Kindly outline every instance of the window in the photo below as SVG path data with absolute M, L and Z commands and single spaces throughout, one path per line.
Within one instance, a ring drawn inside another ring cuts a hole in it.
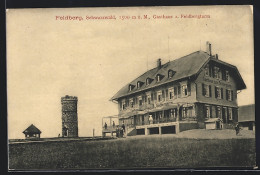
M 225 71 L 225 80 L 229 82 L 229 71 Z
M 139 106 L 142 106 L 142 101 L 143 100 L 139 99 Z
M 159 93 L 158 98 L 159 103 L 161 100 L 161 95 Z
M 232 108 L 229 108 L 228 110 L 229 120 L 233 120 L 233 117 Z
M 226 89 L 226 96 L 228 101 L 233 101 L 233 90 L 228 89 L 227 91 Z
M 219 99 L 223 99 L 223 88 L 217 87 L 215 87 L 215 98 Z
M 222 118 L 222 116 L 221 107 L 219 105 L 217 108 L 217 112 L 216 115 L 217 113 L 217 118 Z
M 157 76 L 156 80 L 157 78 L 157 82 L 159 82 L 161 80 L 160 75 L 157 75 Z
M 130 99 L 129 101 L 130 107 L 132 107 L 133 109 L 134 105 L 133 99 Z
M 122 104 L 122 109 L 125 110 L 126 109 L 126 105 L 124 101 Z
M 162 101 L 162 91 L 158 91 L 157 94 L 157 100 L 158 102 Z
M 183 113 L 182 118 L 187 118 L 188 116 L 188 109 L 187 108 L 183 108 Z
M 182 96 L 187 96 L 188 94 L 188 89 L 187 85 L 182 85 Z
M 138 96 L 138 102 L 139 106 L 142 106 L 143 104 L 143 97 L 142 96 Z
M 174 88 L 170 88 L 168 91 L 168 95 L 169 99 L 173 99 L 174 93 Z
M 206 118 L 211 118 L 211 106 L 205 106 L 206 112 Z
M 150 78 L 147 78 L 146 81 L 146 85 L 149 85 L 150 83 Z
M 172 118 L 176 118 L 177 114 L 177 110 L 175 109 L 171 109 L 170 112 L 170 117 Z
M 140 82 L 137 82 L 137 88 L 140 88 Z
M 134 87 L 134 85 L 130 84 L 129 87 L 129 91 L 132 91 Z
M 220 77 L 220 73 L 218 72 L 220 72 L 218 67 L 214 67 L 214 78 L 215 78 L 219 79 Z
M 149 96 L 147 99 L 147 103 L 150 104 L 151 104 L 151 98 Z
M 210 75 L 209 72 L 209 64 L 207 64 L 205 68 L 205 76 L 209 76 Z
M 202 91 L 203 95 L 203 96 L 207 97 L 211 97 L 211 85 L 203 84 L 202 83 L 202 87 L 203 93 Z

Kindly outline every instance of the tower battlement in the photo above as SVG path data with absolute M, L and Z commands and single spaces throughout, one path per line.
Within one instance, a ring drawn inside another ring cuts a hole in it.
M 61 97 L 61 102 L 65 101 L 69 101 L 73 100 L 74 101 L 78 101 L 78 98 L 76 96 L 72 96 L 66 95 L 65 97 Z

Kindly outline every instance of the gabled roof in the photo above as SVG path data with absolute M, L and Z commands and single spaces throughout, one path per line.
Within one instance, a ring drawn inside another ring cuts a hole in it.
M 253 104 L 249 105 L 239 106 L 238 111 L 238 122 L 254 121 L 255 121 L 255 104 Z
M 40 134 L 41 132 L 39 129 L 32 124 L 27 128 L 27 129 L 22 132 L 25 134 L 30 134 L 28 133 L 35 134 Z
M 146 72 L 120 89 L 111 99 L 112 100 L 117 100 L 118 98 L 133 94 L 141 91 L 150 89 L 161 85 L 164 84 L 175 81 L 192 76 L 198 74 L 202 67 L 206 64 L 211 60 L 213 60 L 220 61 L 214 58 L 213 58 L 207 53 L 203 51 L 197 51 L 190 54 L 175 60 L 171 61 L 168 62 L 162 65 L 160 69 L 156 67 Z M 139 81 L 146 82 L 146 78 L 150 78 L 155 79 L 148 85 L 144 84 L 141 88 L 136 89 L 138 88 L 134 87 L 130 92 L 129 89 L 129 84 L 135 85 Z M 160 74 L 164 76 L 161 81 L 157 82 L 155 78 L 157 74 Z M 169 78 L 168 77 L 168 71 L 173 69 L 174 73 L 173 77 Z M 237 71 L 240 77 L 240 81 L 241 81 L 245 89 L 245 85 L 240 75 Z M 226 63 L 227 66 L 234 68 L 237 70 L 236 67 L 228 64 Z M 239 88 L 242 89 L 244 88 Z

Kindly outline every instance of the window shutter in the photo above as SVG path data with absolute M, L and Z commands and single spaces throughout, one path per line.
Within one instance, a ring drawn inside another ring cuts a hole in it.
M 212 97 L 211 86 L 210 84 L 209 87 L 209 96 Z
M 162 98 L 165 98 L 165 92 L 166 91 L 162 90 Z
M 223 88 L 221 88 L 221 99 L 223 99 Z
M 204 118 L 207 118 L 206 106 L 204 104 L 203 106 L 203 110 Z
M 226 88 L 226 100 L 228 100 L 228 90 Z
M 202 82 L 202 95 L 205 96 L 205 86 Z
M 233 90 L 231 90 L 231 99 L 233 102 Z
M 168 98 L 168 89 L 166 89 L 166 93 L 164 94 L 166 94 L 166 98 Z
M 217 98 L 217 87 L 215 85 L 215 98 Z
M 176 98 L 177 94 L 177 87 L 174 87 L 174 95 Z
M 147 102 L 147 95 L 145 95 L 145 102 Z
M 213 115 L 212 114 L 212 106 L 210 106 L 210 117 L 211 119 Z
M 191 84 L 189 82 L 187 85 L 188 95 L 191 95 Z
M 226 71 L 224 70 L 222 70 L 222 80 L 226 81 Z
M 154 100 L 157 100 L 157 95 L 155 91 L 154 94 Z
M 151 93 L 151 101 L 153 101 L 153 93 Z
M 181 97 L 181 88 L 182 87 L 178 86 L 178 98 Z

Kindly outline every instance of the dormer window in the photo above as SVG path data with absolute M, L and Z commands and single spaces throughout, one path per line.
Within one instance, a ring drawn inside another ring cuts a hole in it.
M 163 76 L 159 74 L 157 74 L 156 77 L 156 81 L 159 82 L 162 80 Z
M 173 70 L 169 70 L 168 73 L 168 78 L 172 78 L 174 74 L 174 71 Z
M 140 82 L 137 82 L 137 88 L 140 88 Z
M 139 81 L 137 83 L 137 88 L 139 89 L 143 84 L 143 82 Z
M 134 85 L 130 84 L 129 87 L 129 91 L 132 91 L 134 87 Z
M 147 78 L 146 81 L 146 85 L 149 85 L 150 83 L 150 78 Z

